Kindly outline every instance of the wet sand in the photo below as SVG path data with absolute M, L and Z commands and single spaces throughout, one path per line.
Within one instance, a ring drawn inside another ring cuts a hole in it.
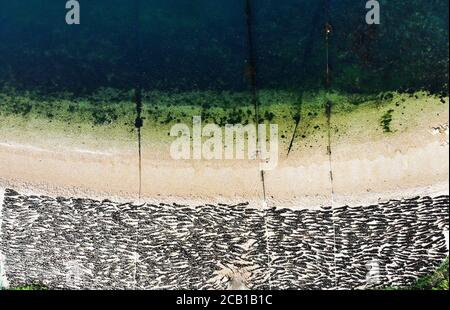
M 409 196 L 448 193 L 448 165 L 449 151 L 448 144 L 442 144 L 441 137 L 433 136 L 430 132 L 427 143 L 418 138 L 414 144 L 405 145 L 406 136 L 400 135 L 376 142 L 348 145 L 334 145 L 332 159 L 333 183 L 329 180 L 329 160 L 325 150 L 318 148 L 316 154 L 305 158 L 299 156 L 281 159 L 277 168 L 265 174 L 266 197 L 269 204 L 293 207 L 311 207 L 329 204 L 333 185 L 334 199 L 340 204 L 350 204 L 400 198 Z M 49 148 L 35 148 L 30 145 L 18 145 L 9 141 L 0 143 L 0 185 L 54 196 L 81 197 L 138 201 L 138 156 L 131 152 L 100 153 L 86 150 L 72 150 L 56 151 Z M 156 159 L 150 154 L 149 158 L 144 154 L 142 176 L 142 199 L 147 200 L 186 202 L 205 201 L 229 203 L 247 201 L 257 204 L 264 199 L 258 161 L 176 161 L 169 158 Z
M 281 142 L 278 168 L 266 172 L 263 185 L 258 161 L 215 160 L 211 161 L 201 160 L 177 161 L 170 157 L 169 144 L 143 136 L 142 189 L 140 198 L 137 142 L 130 133 L 129 141 L 116 141 L 112 138 L 84 137 L 81 144 L 77 136 L 63 136 L 57 133 L 47 133 L 43 138 L 25 129 L 0 132 L 0 187 L 10 187 L 26 193 L 46 194 L 51 196 L 82 197 L 128 202 L 175 202 L 193 205 L 205 203 L 236 203 L 247 202 L 257 207 L 271 206 L 297 208 L 313 208 L 330 205 L 354 205 L 419 196 L 449 194 L 449 156 L 448 105 L 439 108 L 439 113 L 429 112 L 395 119 L 409 125 L 395 124 L 397 129 L 390 133 L 380 132 L 379 125 L 370 114 L 363 111 L 349 115 L 349 121 L 342 121 L 342 114 L 337 125 L 332 122 L 331 146 L 331 162 L 327 152 L 326 134 L 319 135 L 311 142 L 303 144 L 301 137 L 296 137 L 299 147 L 286 157 L 287 144 Z

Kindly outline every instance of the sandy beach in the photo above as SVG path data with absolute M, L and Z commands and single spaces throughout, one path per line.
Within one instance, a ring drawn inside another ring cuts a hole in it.
M 313 208 L 332 205 L 356 205 L 415 196 L 448 194 L 449 144 L 448 113 L 448 103 L 440 104 L 429 103 L 429 97 L 423 96 L 395 110 L 390 132 L 383 132 L 379 122 L 380 117 L 390 106 L 375 108 L 363 105 L 349 113 L 338 111 L 332 115 L 330 128 L 331 156 L 328 155 L 328 140 L 325 127 L 325 118 L 318 117 L 302 122 L 296 134 L 294 147 L 287 157 L 289 137 L 293 135 L 294 122 L 279 122 L 284 139 L 280 139 L 278 164 L 276 168 L 265 172 L 263 184 L 258 160 L 173 160 L 170 155 L 170 138 L 167 133 L 168 127 L 154 131 L 152 123 L 145 127 L 142 136 L 142 189 L 139 197 L 138 145 L 134 130 L 104 127 L 83 129 L 79 126 L 36 119 L 29 120 L 22 126 L 16 126 L 13 121 L 4 121 L 0 134 L 0 187 L 10 187 L 24 192 L 69 197 L 84 197 L 129 202 L 152 202 L 185 203 L 191 205 L 207 202 L 216 203 L 237 203 L 248 202 L 257 207 L 270 206 L 296 208 Z M 304 136 L 312 127 L 320 129 Z M 282 112 L 291 110 L 281 107 L 275 108 Z

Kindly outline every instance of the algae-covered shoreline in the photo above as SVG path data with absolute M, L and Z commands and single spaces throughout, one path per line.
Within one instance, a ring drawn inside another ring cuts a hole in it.
M 329 159 L 332 164 L 335 198 L 337 202 L 354 204 L 386 198 L 391 199 L 410 195 L 431 193 L 436 194 L 448 192 L 448 118 L 448 98 L 418 92 L 411 94 L 391 92 L 374 95 L 347 95 L 336 92 L 312 92 L 303 94 L 301 108 L 298 93 L 278 90 L 261 90 L 259 94 L 261 122 L 279 125 L 279 160 L 277 168 L 266 173 L 266 198 L 276 204 L 297 207 L 311 207 L 329 204 L 331 191 Z M 17 185 L 27 188 L 47 189 L 51 193 L 77 193 L 83 197 L 88 194 L 94 197 L 130 199 L 137 196 L 138 180 L 138 149 L 137 134 L 134 122 L 136 115 L 132 91 L 124 93 L 106 89 L 90 98 L 74 99 L 72 95 L 48 97 L 42 97 L 31 94 L 0 94 L 0 155 L 2 183 Z M 259 201 L 263 195 L 258 162 L 244 160 L 197 160 L 176 161 L 170 157 L 170 144 L 176 139 L 169 135 L 171 126 L 180 122 L 191 126 L 193 116 L 202 116 L 203 123 L 232 124 L 254 123 L 254 107 L 250 105 L 249 93 L 211 92 L 144 92 L 143 111 L 144 125 L 141 129 L 142 145 L 142 196 L 151 199 L 161 197 L 174 201 L 204 201 L 208 199 L 223 201 Z M 333 104 L 329 128 L 325 107 L 327 101 Z M 287 151 L 299 119 L 292 149 L 288 158 Z M 328 145 L 332 151 L 332 157 L 328 157 Z
M 445 120 L 445 114 L 448 108 L 448 98 L 419 91 L 413 94 L 390 92 L 371 95 L 363 94 L 347 94 L 321 91 L 302 94 L 301 104 L 299 92 L 275 90 L 263 90 L 259 92 L 260 112 L 260 123 L 278 124 L 280 143 L 285 144 L 290 143 L 296 123 L 300 119 L 296 134 L 294 147 L 309 147 L 321 140 L 326 129 L 326 102 L 332 102 L 332 124 L 335 140 L 346 135 L 348 130 L 359 128 L 357 135 L 369 135 L 375 139 L 414 129 L 426 118 Z M 30 137 L 36 134 L 42 135 L 51 134 L 75 138 L 82 136 L 112 140 L 124 146 L 134 138 L 135 104 L 133 100 L 133 91 L 125 92 L 112 89 L 103 89 L 88 97 L 77 98 L 70 94 L 61 94 L 50 96 L 44 96 L 34 93 L 0 92 L 0 127 L 2 131 L 1 139 L 5 139 L 11 130 L 20 140 L 20 133 L 26 133 Z M 213 123 L 222 127 L 228 124 L 239 124 L 246 125 L 255 123 L 255 112 L 248 92 L 216 92 L 212 91 L 174 92 L 149 91 L 144 93 L 143 126 L 144 136 L 153 142 L 167 143 L 173 140 L 168 134 L 172 126 L 177 123 L 192 124 L 192 117 L 201 115 L 203 123 Z

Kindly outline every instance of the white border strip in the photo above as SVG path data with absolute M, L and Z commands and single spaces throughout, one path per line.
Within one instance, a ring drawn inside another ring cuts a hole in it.
M 5 257 L 2 252 L 0 246 L 0 290 L 4 288 L 9 288 L 9 284 L 6 276 L 5 265 Z M 2 236 L 2 219 L 3 221 L 2 215 L 4 199 L 5 189 L 0 187 L 0 242 L 1 244 Z

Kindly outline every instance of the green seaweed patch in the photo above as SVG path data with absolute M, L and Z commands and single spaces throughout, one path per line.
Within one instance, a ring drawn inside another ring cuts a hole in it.
M 380 122 L 382 129 L 383 127 L 383 132 L 388 133 L 392 133 L 391 125 L 393 118 L 393 113 L 396 112 L 392 109 L 389 109 L 381 118 Z
M 420 113 L 445 112 L 445 107 L 439 99 L 424 92 L 412 94 L 401 94 L 394 92 L 387 92 L 376 94 L 347 94 L 334 91 L 304 91 L 272 90 L 267 89 L 259 91 L 259 123 L 278 124 L 280 136 L 287 141 L 291 140 L 295 129 L 296 141 L 303 141 L 305 147 L 322 140 L 327 127 L 326 108 L 327 102 L 332 102 L 332 126 L 339 128 L 339 136 L 346 136 L 346 129 L 358 132 L 377 129 L 381 132 L 393 132 L 393 118 L 395 114 L 395 125 L 404 130 L 416 126 Z M 125 132 L 133 132 L 136 115 L 136 106 L 133 101 L 134 91 L 123 92 L 112 89 L 102 89 L 92 95 L 79 98 L 71 94 L 61 94 L 45 96 L 31 92 L 0 92 L 0 116 L 3 122 L 0 126 L 7 129 L 12 123 L 12 119 L 16 122 L 12 127 L 31 129 L 30 124 L 41 127 L 48 131 L 61 130 L 66 134 L 79 130 L 80 134 L 86 130 L 96 134 L 113 130 L 117 134 L 129 137 Z M 147 137 L 154 139 L 166 139 L 172 125 L 178 123 L 191 124 L 193 116 L 201 116 L 203 123 L 213 123 L 223 126 L 227 124 L 251 124 L 256 122 L 255 108 L 249 92 L 205 91 L 179 92 L 143 91 L 143 108 L 144 130 Z M 52 126 L 39 124 L 54 124 Z
M 443 264 L 433 273 L 429 275 L 423 277 L 418 280 L 412 285 L 408 287 L 389 287 L 384 290 L 448 290 L 449 288 L 448 281 L 449 283 L 449 259 L 447 258 Z

